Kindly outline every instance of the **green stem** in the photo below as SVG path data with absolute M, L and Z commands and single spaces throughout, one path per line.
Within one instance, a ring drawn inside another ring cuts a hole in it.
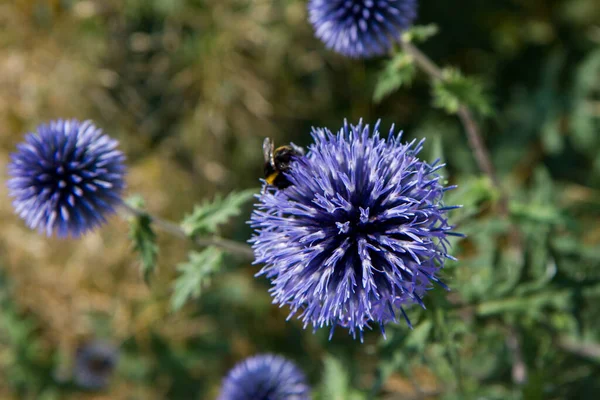
M 121 205 L 123 210 L 128 214 L 135 217 L 148 216 L 152 222 L 161 230 L 179 238 L 190 240 L 196 245 L 202 247 L 215 246 L 241 258 L 253 259 L 254 255 L 253 251 L 248 245 L 231 240 L 216 236 L 206 237 L 189 237 L 186 233 L 178 224 L 153 215 L 143 210 L 138 209 L 123 202 Z
M 480 129 L 471 111 L 468 107 L 461 105 L 458 111 L 458 116 L 465 130 L 469 144 L 480 170 L 489 177 L 495 188 L 499 191 L 501 200 L 500 204 L 502 215 L 508 215 L 507 197 L 502 188 L 488 150 L 483 140 Z M 444 80 L 445 78 L 440 67 L 438 67 L 435 63 L 408 40 L 403 39 L 401 42 L 402 49 L 413 58 L 417 66 L 432 78 L 438 80 Z
M 460 105 L 458 112 L 458 116 L 467 136 L 468 142 L 480 170 L 487 175 L 500 196 L 499 207 L 499 213 L 504 217 L 509 217 L 508 196 L 502 187 L 489 153 L 481 134 L 480 128 L 468 106 Z M 523 384 L 527 378 L 527 367 L 522 358 L 520 340 L 513 325 L 508 323 L 510 334 L 507 339 L 509 347 L 513 356 L 513 381 L 518 384 Z M 445 80 L 443 72 L 435 63 L 408 40 L 402 39 L 401 44 L 403 51 L 412 56 L 417 66 L 435 80 Z M 523 254 L 521 235 L 517 227 L 511 224 L 510 239 L 512 246 L 519 254 Z M 460 375 L 460 358 L 454 353 L 459 371 L 458 378 L 459 390 L 462 390 L 462 375 Z

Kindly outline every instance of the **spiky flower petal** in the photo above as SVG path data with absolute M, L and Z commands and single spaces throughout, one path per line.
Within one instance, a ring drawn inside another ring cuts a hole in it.
M 290 361 L 280 356 L 268 354 L 263 354 L 248 358 L 237 364 L 228 374 L 223 381 L 220 395 L 217 400 L 310 400 L 310 389 L 302 372 L 297 366 Z
M 117 148 L 118 142 L 106 135 L 89 121 L 81 122 L 74 120 L 57 120 L 39 126 L 36 133 L 27 134 L 24 142 L 17 146 L 18 151 L 12 154 L 12 160 L 7 169 L 12 178 L 8 182 L 9 194 L 14 198 L 13 204 L 18 215 L 23 218 L 30 228 L 45 232 L 48 236 L 55 234 L 60 237 L 71 236 L 76 237 L 102 224 L 105 220 L 105 215 L 114 211 L 114 207 L 121 201 L 121 194 L 125 186 L 124 177 L 125 172 L 124 155 Z
M 328 48 L 349 57 L 356 58 L 367 58 L 379 55 L 385 54 L 400 37 L 401 33 L 410 27 L 416 16 L 417 0 L 310 0 L 308 6 L 309 18 L 315 30 L 316 36 L 322 40 Z
M 265 264 L 259 274 L 268 277 L 273 285 L 271 291 L 275 303 L 290 306 L 292 316 L 297 313 L 306 326 L 310 324 L 316 329 L 325 326 L 344 326 L 354 336 L 374 321 L 382 327 L 402 314 L 407 319 L 403 307 L 414 303 L 423 306 L 422 298 L 434 281 L 444 287 L 436 276 L 447 258 L 452 258 L 447 252 L 447 235 L 453 234 L 446 215 L 450 208 L 443 205 L 442 198 L 446 190 L 436 172 L 443 165 L 426 163 L 417 157 L 424 141 L 402 144 L 400 135 L 395 136 L 393 125 L 387 140 L 379 136 L 379 121 L 372 130 L 361 122 L 357 126 L 347 124 L 335 135 L 325 128 L 313 129 L 314 142 L 305 156 L 296 158 L 286 176 L 293 185 L 280 191 L 267 186 L 259 198 L 259 202 L 251 218 L 251 224 L 257 231 L 251 240 L 257 263 Z

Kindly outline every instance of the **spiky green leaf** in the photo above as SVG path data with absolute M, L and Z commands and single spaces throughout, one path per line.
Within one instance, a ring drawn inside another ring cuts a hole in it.
M 412 57 L 405 53 L 401 52 L 394 56 L 391 60 L 387 61 L 384 68 L 379 74 L 374 93 L 373 100 L 378 103 L 388 96 L 396 91 L 403 86 L 409 86 L 412 82 L 416 73 L 416 69 Z
M 133 243 L 133 249 L 138 254 L 141 264 L 141 269 L 144 280 L 148 282 L 157 265 L 157 261 L 159 248 L 156 242 L 156 235 L 152 228 L 152 222 L 151 217 L 147 214 L 142 213 L 129 219 L 130 225 L 129 236 Z M 143 209 L 145 205 L 143 199 L 139 196 L 135 196 L 127 200 L 129 205 L 138 210 Z
M 190 236 L 202 235 L 217 232 L 219 226 L 227 222 L 231 218 L 240 214 L 242 205 L 251 199 L 257 191 L 253 189 L 237 192 L 233 192 L 229 194 L 224 198 L 218 195 L 211 201 L 206 201 L 201 204 L 196 206 L 191 214 L 185 217 L 181 225 L 184 231 Z
M 419 25 L 413 26 L 402 35 L 403 40 L 414 42 L 423 42 L 427 40 L 437 34 L 439 30 L 438 26 L 434 24 L 430 24 L 426 25 Z
M 443 79 L 438 79 L 433 82 L 433 88 L 434 106 L 442 109 L 451 114 L 456 114 L 460 110 L 461 106 L 465 106 L 477 113 L 484 116 L 491 115 L 493 112 L 490 99 L 485 90 L 483 83 L 476 78 L 466 77 L 458 70 L 453 68 L 447 68 L 442 71 Z
M 199 297 L 204 287 L 209 284 L 211 277 L 222 268 L 223 260 L 223 252 L 219 249 L 215 247 L 208 247 L 200 252 L 194 251 L 190 252 L 187 261 L 178 265 L 177 269 L 180 274 L 175 282 L 171 300 L 171 304 L 173 311 L 177 311 L 190 299 L 194 299 Z

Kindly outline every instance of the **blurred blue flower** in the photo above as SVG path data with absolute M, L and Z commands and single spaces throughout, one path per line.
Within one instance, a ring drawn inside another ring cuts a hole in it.
M 263 354 L 248 358 L 237 364 L 224 379 L 218 400 L 310 400 L 310 389 L 302 372 L 297 366 L 290 361 L 280 356 L 268 354 Z
M 119 355 L 118 349 L 108 343 L 97 341 L 93 341 L 84 345 L 77 350 L 73 373 L 73 379 L 76 384 L 84 389 L 95 390 L 99 390 L 107 387 L 111 376 L 117 364 Z
M 125 171 L 124 156 L 117 148 L 118 142 L 105 135 L 89 121 L 81 122 L 74 120 L 56 120 L 38 127 L 37 132 L 26 135 L 25 141 L 17 146 L 18 151 L 12 154 L 12 160 L 8 167 L 8 171 L 11 177 L 7 184 L 16 211 L 25 221 L 30 228 L 45 232 L 49 236 L 54 233 L 60 237 L 71 236 L 76 237 L 102 224 L 105 220 L 105 215 L 114 211 L 114 207 L 121 202 L 121 193 L 125 186 L 124 177 Z
M 310 0 L 308 6 L 309 18 L 315 29 L 316 36 L 324 42 L 328 48 L 349 57 L 356 58 L 367 58 L 379 55 L 385 54 L 400 37 L 401 33 L 410 27 L 417 15 L 417 0 Z
M 384 334 L 384 323 L 395 321 L 399 312 L 410 324 L 402 306 L 415 303 L 423 307 L 422 297 L 434 282 L 446 288 L 435 275 L 448 259 L 453 259 L 447 252 L 449 235 L 460 235 L 452 232 L 446 216 L 447 211 L 457 207 L 444 207 L 442 200 L 445 191 L 452 187 L 443 187 L 442 178 L 435 173 L 444 165 L 435 163 L 431 165 L 417 158 L 424 141 L 401 144 L 401 135 L 395 136 L 393 125 L 387 140 L 379 136 L 379 121 L 372 130 L 361 121 L 357 126 L 345 124 L 336 136 L 327 129 L 313 129 L 314 144 L 310 146 L 307 155 L 295 159 L 286 175 L 292 186 L 282 190 L 266 187 L 249 222 L 257 230 L 251 241 L 257 262 L 265 265 L 258 275 L 264 275 L 272 281 L 273 286 L 270 290 L 276 303 L 291 307 L 290 318 L 297 313 L 306 326 L 312 324 L 314 329 L 331 325 L 331 335 L 336 325 L 345 326 L 354 337 L 357 329 L 362 339 L 363 328 L 374 322 L 378 323 Z

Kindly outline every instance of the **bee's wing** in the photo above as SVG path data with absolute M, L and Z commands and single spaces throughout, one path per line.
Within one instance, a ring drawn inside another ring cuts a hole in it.
M 305 155 L 305 150 L 304 148 L 297 145 L 293 143 L 290 143 L 290 145 L 294 151 L 300 154 L 301 155 Z
M 269 163 L 274 166 L 273 154 L 274 150 L 274 144 L 271 140 L 271 139 L 267 137 L 267 138 L 264 139 L 263 144 L 263 151 L 264 159 L 265 163 Z

